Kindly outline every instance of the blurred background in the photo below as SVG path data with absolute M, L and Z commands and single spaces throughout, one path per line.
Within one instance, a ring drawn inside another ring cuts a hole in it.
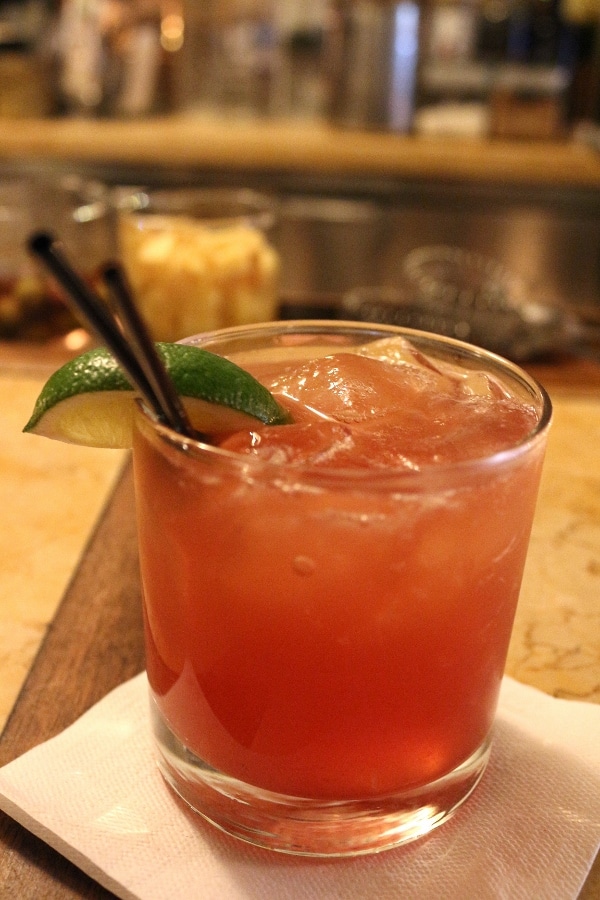
M 329 315 L 348 310 L 347 295 L 359 288 L 383 289 L 385 303 L 351 304 L 354 315 L 388 316 L 390 307 L 426 301 L 429 308 L 460 306 L 461 317 L 442 324 L 457 335 L 486 342 L 486 328 L 499 328 L 502 310 L 524 312 L 532 352 L 597 352 L 600 313 L 600 0 L 0 0 L 0 224 L 4 293 L 0 298 L 0 340 L 44 341 L 73 323 L 31 288 L 30 260 L 20 260 L 19 289 L 10 288 L 27 229 L 58 224 L 91 278 L 101 256 L 122 253 L 115 192 L 132 186 L 249 189 L 265 194 L 276 207 L 267 240 L 277 253 L 277 305 L 269 307 L 272 316 Z M 448 281 L 433 292 L 407 276 L 413 253 L 425 250 Z M 473 323 L 470 310 L 491 304 L 497 320 Z M 409 324 L 437 325 L 410 312 Z
M 175 110 L 235 110 L 239 115 L 322 117 L 361 126 L 380 126 L 398 131 L 441 132 L 543 137 L 558 136 L 581 122 L 595 124 L 600 113 L 600 43 L 598 35 L 599 3 L 593 0 L 330 0 L 0 0 L 0 112 L 12 114 L 132 116 Z

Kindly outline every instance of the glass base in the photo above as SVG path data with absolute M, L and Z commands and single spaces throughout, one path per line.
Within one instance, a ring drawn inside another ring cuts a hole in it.
M 153 703 L 153 721 L 159 768 L 165 780 L 193 811 L 228 834 L 260 847 L 291 854 L 321 857 L 354 856 L 382 851 L 416 840 L 448 820 L 474 789 L 484 772 L 490 753 L 489 737 L 468 759 L 441 779 L 409 791 L 372 799 L 333 801 L 299 798 L 262 790 L 219 772 L 194 755 L 174 736 Z

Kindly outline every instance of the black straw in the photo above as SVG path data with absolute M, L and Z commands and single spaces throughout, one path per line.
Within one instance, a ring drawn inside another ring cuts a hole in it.
M 95 294 L 84 280 L 73 268 L 59 247 L 54 237 L 41 231 L 29 239 L 29 249 L 39 259 L 62 286 L 66 293 L 66 298 L 76 314 L 79 314 L 100 340 L 106 344 L 154 413 L 164 423 L 185 436 L 195 436 L 162 362 L 155 351 L 153 361 L 149 363 L 143 351 L 148 335 L 134 341 L 127 340 L 119 324 L 100 297 Z M 162 371 L 161 378 L 162 389 L 168 384 L 167 393 L 177 398 L 175 402 L 164 403 L 164 392 L 157 392 L 147 373 L 157 371 L 157 365 Z M 131 316 L 128 320 L 128 333 L 133 331 Z
M 152 340 L 148 329 L 135 304 L 129 284 L 123 269 L 117 263 L 109 263 L 102 269 L 102 277 L 108 288 L 125 337 L 132 346 L 145 375 L 161 405 L 168 413 L 170 422 L 177 423 L 174 429 L 182 433 L 191 432 L 185 410 Z

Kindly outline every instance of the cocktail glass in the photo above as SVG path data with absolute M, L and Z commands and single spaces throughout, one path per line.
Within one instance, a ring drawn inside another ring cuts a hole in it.
M 499 452 L 420 467 L 337 469 L 265 461 L 180 437 L 137 410 L 134 461 L 152 719 L 159 764 L 165 779 L 192 808 L 225 831 L 257 845 L 298 854 L 339 857 L 377 851 L 416 839 L 447 820 L 475 788 L 487 763 L 496 707 L 529 539 L 551 411 L 549 398 L 537 383 L 517 367 L 485 351 L 443 337 L 402 329 L 350 323 L 290 322 L 221 331 L 190 340 L 253 371 L 264 361 L 285 365 L 358 348 L 391 337 L 404 336 L 437 367 L 454 366 L 475 394 L 485 389 L 484 372 L 505 395 L 535 411 L 527 431 Z

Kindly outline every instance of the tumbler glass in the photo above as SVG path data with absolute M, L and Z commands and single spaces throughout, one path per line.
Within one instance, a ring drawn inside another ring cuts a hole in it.
M 551 411 L 548 395 L 530 376 L 502 358 L 452 339 L 405 329 L 356 323 L 303 321 L 224 330 L 192 339 L 190 343 L 230 358 L 263 379 L 265 373 L 301 365 L 308 374 L 331 356 L 375 353 L 381 347 L 407 369 L 402 342 L 410 341 L 416 422 L 420 418 L 418 380 L 433 372 L 452 372 L 471 410 L 491 390 L 491 428 L 496 428 L 495 402 L 529 410 L 526 430 L 495 452 L 478 452 L 460 432 L 456 459 L 424 465 L 318 467 L 275 457 L 266 460 L 181 437 L 137 409 L 134 455 L 147 656 L 154 733 L 160 769 L 169 784 L 195 811 L 227 832 L 262 847 L 306 855 L 343 856 L 378 851 L 418 838 L 448 819 L 476 787 L 488 759 L 495 712 L 528 545 Z M 398 415 L 395 396 L 373 372 L 372 400 L 384 415 Z

